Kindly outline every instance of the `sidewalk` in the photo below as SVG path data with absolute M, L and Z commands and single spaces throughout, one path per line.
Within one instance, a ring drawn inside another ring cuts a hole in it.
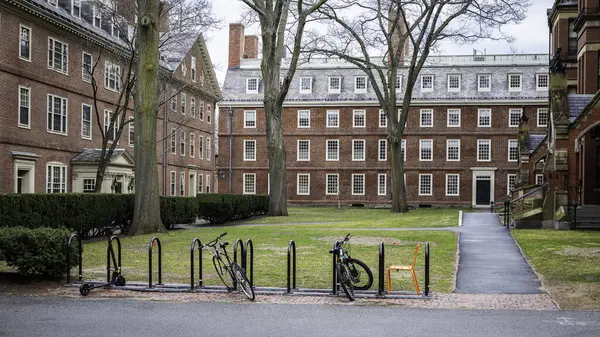
M 489 213 L 464 213 L 463 222 L 459 242 L 460 255 L 456 283 L 456 293 L 477 294 L 542 294 L 546 293 L 541 288 L 541 282 L 525 260 L 509 231 L 501 225 L 497 215 Z

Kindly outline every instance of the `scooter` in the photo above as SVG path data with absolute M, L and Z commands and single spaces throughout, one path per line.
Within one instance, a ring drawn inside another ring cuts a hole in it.
M 117 286 L 123 286 L 127 283 L 125 279 L 121 273 L 121 246 L 120 241 L 117 236 L 113 236 L 108 240 L 107 259 L 107 272 L 110 273 L 111 266 L 110 265 L 111 259 L 113 264 L 113 269 L 109 282 L 100 284 L 93 284 L 85 283 L 80 286 L 79 291 L 82 296 L 87 296 L 92 289 L 104 287 Z M 112 240 L 116 240 L 118 245 L 118 259 L 114 257 L 116 256 L 112 245 Z

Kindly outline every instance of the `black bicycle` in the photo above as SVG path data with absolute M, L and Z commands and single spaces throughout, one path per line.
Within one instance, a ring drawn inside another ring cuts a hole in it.
M 238 286 L 250 300 L 255 300 L 255 295 L 254 290 L 243 268 L 235 262 L 232 262 L 226 250 L 228 243 L 219 240 L 228 233 L 223 233 L 214 240 L 206 244 L 202 245 L 202 248 L 208 250 L 213 256 L 213 263 L 218 276 L 227 288 L 228 292 L 234 290 Z M 209 247 L 213 249 L 208 249 Z
M 373 276 L 371 271 L 367 265 L 358 259 L 351 258 L 347 249 L 343 245 L 350 240 L 351 235 L 349 232 L 342 242 L 337 242 L 334 248 L 329 252 L 336 255 L 336 267 L 337 279 L 348 298 L 352 301 L 355 299 L 354 293 L 354 289 L 359 290 L 367 290 L 372 286 L 373 280 Z

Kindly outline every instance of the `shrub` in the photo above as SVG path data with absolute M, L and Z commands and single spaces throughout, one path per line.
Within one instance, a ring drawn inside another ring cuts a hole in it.
M 198 202 L 196 198 L 192 197 L 160 197 L 161 211 L 161 218 L 165 227 L 170 229 L 174 224 L 188 224 L 194 222 L 198 213 Z
M 6 261 L 9 266 L 17 269 L 19 273 L 27 275 L 58 276 L 64 275 L 66 271 L 66 244 L 71 232 L 67 229 L 39 228 L 32 229 L 23 227 L 0 228 L 0 256 Z M 78 266 L 77 251 L 77 247 L 71 247 L 71 266 Z
M 268 209 L 268 196 L 245 195 L 227 194 L 202 194 L 197 196 L 198 204 L 198 216 L 212 223 L 217 224 L 246 218 L 250 216 L 265 214 Z

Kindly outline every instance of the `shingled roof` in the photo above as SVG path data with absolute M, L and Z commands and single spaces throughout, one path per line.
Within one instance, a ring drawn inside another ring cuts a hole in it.
M 585 107 L 595 95 L 591 94 L 569 94 L 568 97 L 569 121 L 572 122 L 579 116 Z
M 86 163 L 90 164 L 91 163 L 97 163 L 100 161 L 101 149 L 86 149 L 73 157 L 71 160 L 72 163 L 82 163 L 80 164 Z M 133 162 L 133 157 L 126 150 L 122 149 L 115 149 L 112 155 L 111 160 L 112 161 L 122 155 L 125 155 L 129 161 Z

